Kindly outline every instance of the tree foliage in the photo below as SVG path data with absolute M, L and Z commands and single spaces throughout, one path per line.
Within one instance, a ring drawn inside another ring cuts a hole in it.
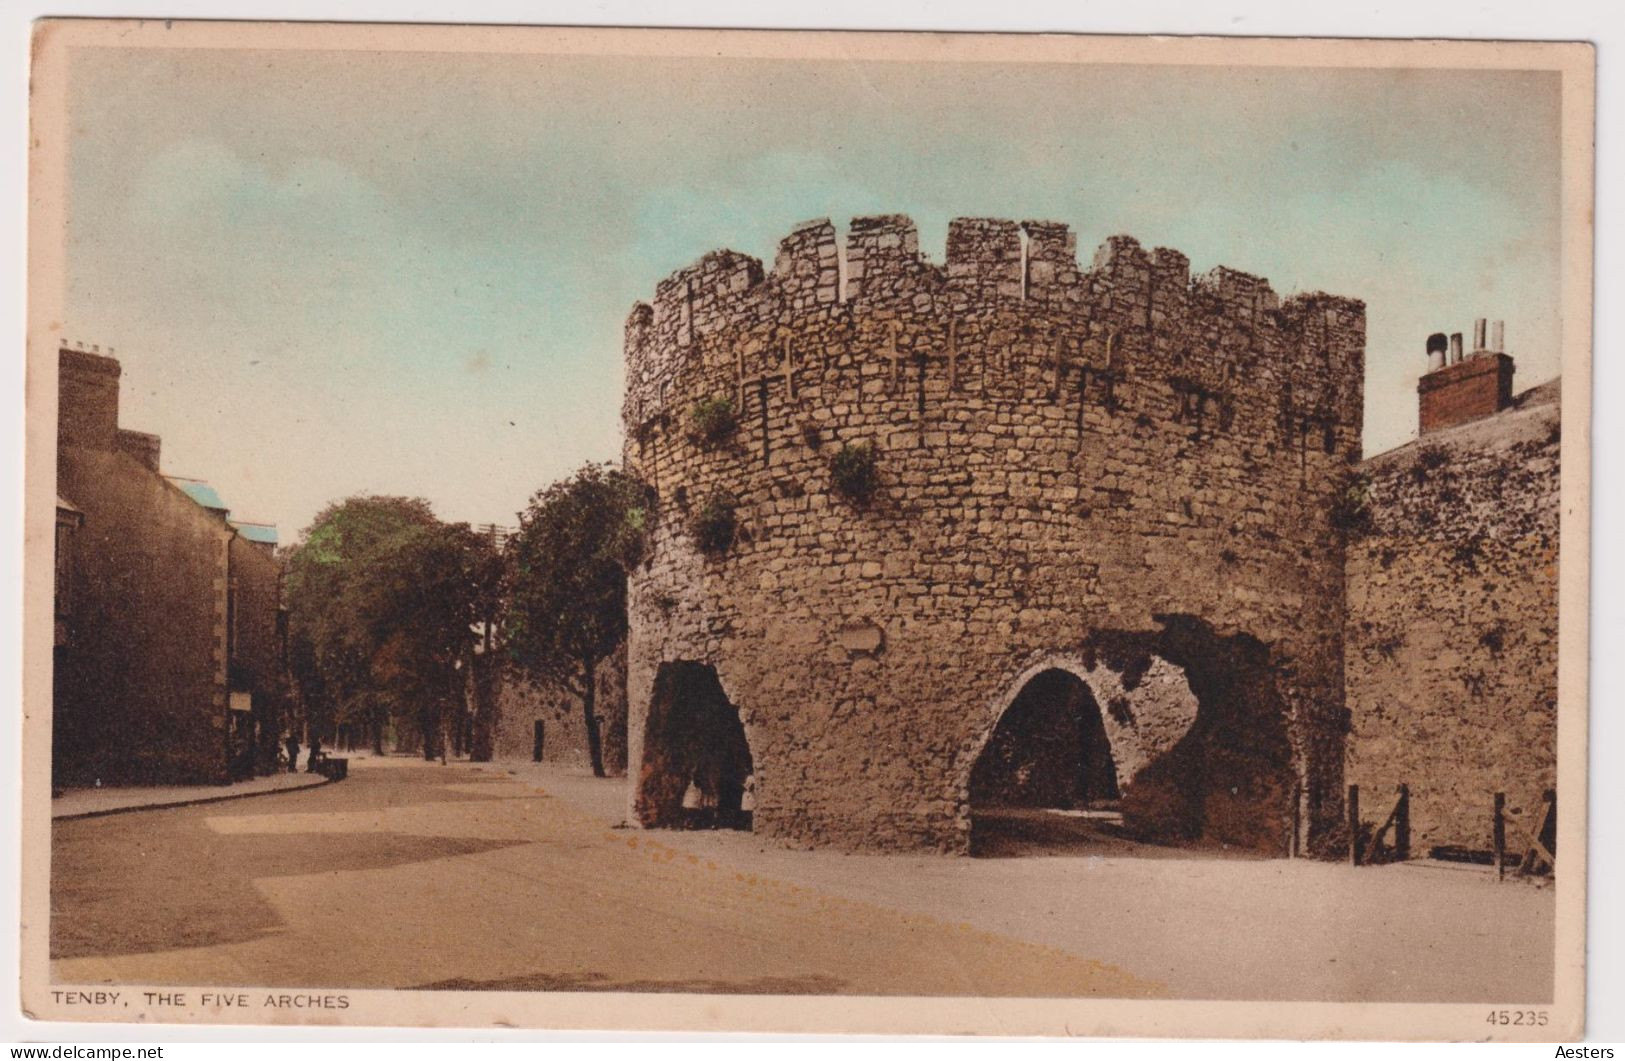
M 475 639 L 474 624 L 491 616 L 500 585 L 500 560 L 488 540 L 462 524 L 441 523 L 423 499 L 394 497 L 354 497 L 327 507 L 306 531 L 289 564 L 290 659 L 312 723 L 320 734 L 338 722 L 361 722 L 370 728 L 377 749 L 388 717 L 410 723 L 421 732 L 426 756 L 438 750 L 442 712 L 448 704 L 459 703 Z
M 504 636 L 509 658 L 532 678 L 559 685 L 580 696 L 594 773 L 603 777 L 602 755 L 595 709 L 595 670 L 617 647 L 626 635 L 626 578 L 628 570 L 642 559 L 654 505 L 653 491 L 636 479 L 608 465 L 588 464 L 572 476 L 538 492 L 522 515 L 519 532 L 509 542 L 510 585 Z

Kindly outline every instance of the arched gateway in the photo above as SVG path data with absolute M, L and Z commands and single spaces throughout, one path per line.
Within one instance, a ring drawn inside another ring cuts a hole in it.
M 749 744 L 738 714 L 723 689 L 713 667 L 684 660 L 661 665 L 646 720 L 643 758 L 637 777 L 635 811 L 638 822 L 648 826 L 750 829 L 751 811 L 745 801 L 754 770 Z
M 656 490 L 648 559 L 629 580 L 628 703 L 635 818 L 647 826 L 675 823 L 695 778 L 683 717 L 721 762 L 751 762 L 754 831 L 792 843 L 849 848 L 969 850 L 977 793 L 1090 802 L 1116 786 L 1125 829 L 1164 840 L 1198 839 L 1276 853 L 1334 835 L 1342 780 L 1343 550 L 1331 522 L 1361 449 L 1364 305 L 1321 293 L 1279 300 L 1263 279 L 1223 268 L 1192 278 L 1183 255 L 1112 236 L 1084 267 L 1065 225 L 972 218 L 951 222 L 945 265 L 924 258 L 911 221 L 890 215 L 853 220 L 843 249 L 827 220 L 800 226 L 782 242 L 770 272 L 747 255 L 718 251 L 663 281 L 626 321 L 625 465 Z M 1076 763 L 1058 768 L 1052 750 L 1018 761 L 1049 724 L 1071 727 Z

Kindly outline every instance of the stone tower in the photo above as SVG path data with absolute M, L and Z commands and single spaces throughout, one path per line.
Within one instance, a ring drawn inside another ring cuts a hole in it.
M 751 776 L 754 830 L 795 844 L 966 851 L 980 761 L 1020 736 L 994 737 L 1034 683 L 1071 684 L 1109 748 L 1105 781 L 1132 832 L 1284 852 L 1325 835 L 1341 809 L 1343 556 L 1335 519 L 1360 449 L 1365 316 L 1361 301 L 1315 293 L 1280 301 L 1263 279 L 1222 267 L 1192 279 L 1185 255 L 1112 236 L 1082 269 L 1064 224 L 964 218 L 951 222 L 945 265 L 923 258 L 912 221 L 899 215 L 854 219 L 843 248 L 828 220 L 801 224 L 781 243 L 770 273 L 755 258 L 720 250 L 658 284 L 653 304 L 636 304 L 626 325 L 625 464 L 658 492 L 650 558 L 631 578 L 628 692 L 633 814 L 645 826 L 673 822 L 695 784 L 737 804 L 740 773 Z M 1037 782 L 1020 771 L 993 786 L 1017 802 Z

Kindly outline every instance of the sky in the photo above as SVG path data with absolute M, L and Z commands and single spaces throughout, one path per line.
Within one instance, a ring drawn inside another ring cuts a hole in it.
M 801 220 L 907 212 L 919 225 L 922 251 L 940 263 L 950 217 L 985 216 L 1069 222 L 1085 265 L 1104 238 L 1119 233 L 1186 252 L 1196 273 L 1221 264 L 1268 277 L 1278 294 L 1320 289 L 1367 302 L 1366 453 L 1382 452 L 1415 436 L 1417 384 L 1429 332 L 1471 332 L 1474 317 L 1504 318 L 1519 389 L 1556 377 L 1559 364 L 1559 77 L 1513 72 L 520 56 L 140 48 L 77 53 L 71 73 L 65 336 L 115 352 L 123 364 L 122 425 L 162 435 L 164 472 L 211 480 L 239 518 L 276 522 L 289 543 L 325 503 L 363 492 L 425 496 L 444 519 L 512 524 L 532 493 L 587 461 L 619 458 L 622 323 L 665 275 L 722 246 L 771 260 L 777 241 Z

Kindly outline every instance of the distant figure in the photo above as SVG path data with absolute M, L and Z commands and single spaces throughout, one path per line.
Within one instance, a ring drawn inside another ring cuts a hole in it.
M 290 773 L 296 773 L 300 746 L 298 739 L 295 735 L 289 734 L 285 740 L 288 757 L 288 769 Z
M 319 737 L 311 741 L 307 768 L 307 772 L 313 773 L 318 772 L 319 762 L 321 755 L 321 743 Z

